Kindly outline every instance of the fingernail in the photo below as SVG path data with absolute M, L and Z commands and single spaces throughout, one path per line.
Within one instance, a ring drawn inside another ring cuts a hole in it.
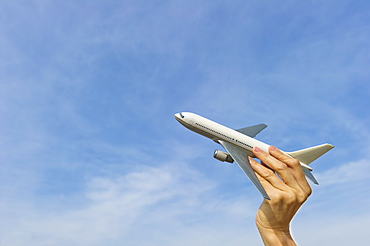
M 257 152 L 261 152 L 261 149 L 257 147 L 254 147 L 254 150 Z
M 273 146 L 269 146 L 269 150 L 272 151 L 276 151 L 277 149 L 277 148 Z

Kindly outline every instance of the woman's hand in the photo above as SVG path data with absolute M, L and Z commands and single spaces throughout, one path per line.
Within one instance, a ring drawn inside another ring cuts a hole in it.
M 289 226 L 292 219 L 300 207 L 307 199 L 310 195 L 312 191 L 306 179 L 299 161 L 285 154 L 273 146 L 269 146 L 269 153 L 265 153 L 256 147 L 253 150 L 254 155 L 261 160 L 261 164 L 250 158 L 250 163 L 261 183 L 271 200 L 264 199 L 257 212 L 256 219 L 256 224 L 265 245 L 295 245 L 290 233 Z

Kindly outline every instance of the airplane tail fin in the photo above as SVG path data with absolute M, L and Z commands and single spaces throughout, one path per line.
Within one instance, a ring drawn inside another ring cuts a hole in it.
M 334 146 L 330 144 L 323 144 L 321 145 L 320 145 L 304 149 L 292 152 L 287 152 L 289 155 L 297 159 L 302 163 L 306 165 L 308 165 L 315 160 L 333 148 L 334 148 Z M 318 182 L 312 174 L 311 171 L 313 169 L 309 170 L 307 166 L 307 168 L 302 165 L 304 173 L 305 173 L 306 177 L 310 179 L 313 183 L 318 184 Z

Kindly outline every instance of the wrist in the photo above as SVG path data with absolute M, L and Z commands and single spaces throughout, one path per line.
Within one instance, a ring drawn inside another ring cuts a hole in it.
M 259 232 L 264 243 L 264 245 L 268 246 L 270 245 L 277 246 L 281 245 L 282 246 L 294 246 L 296 245 L 291 235 L 289 228 L 280 228 L 276 229 L 270 228 L 265 228 L 259 225 L 257 225 Z

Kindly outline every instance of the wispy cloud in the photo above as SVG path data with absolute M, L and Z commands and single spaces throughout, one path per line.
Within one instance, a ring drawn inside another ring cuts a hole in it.
M 185 239 L 189 235 L 198 235 L 190 241 L 196 245 L 212 242 L 222 246 L 221 242 L 239 240 L 239 238 L 232 239 L 234 233 L 227 232 L 217 239 L 211 238 L 209 234 L 219 230 L 220 217 L 227 223 L 241 223 L 246 218 L 254 218 L 252 206 L 244 196 L 236 197 L 226 200 L 218 195 L 215 183 L 203 175 L 192 170 L 183 165 L 177 167 L 175 163 L 168 163 L 167 165 L 157 167 L 139 166 L 136 171 L 130 172 L 125 175 L 115 175 L 99 177 L 93 177 L 87 181 L 85 189 L 80 198 L 67 202 L 74 205 L 68 208 L 59 203 L 65 199 L 44 200 L 47 204 L 32 204 L 28 203 L 29 207 L 19 211 L 15 208 L 5 208 L 9 212 L 18 213 L 23 218 L 9 224 L 12 218 L 5 215 L 5 222 L 8 226 L 2 228 L 3 233 L 2 244 L 22 245 L 26 242 L 30 245 L 62 245 L 66 243 L 72 243 L 76 245 L 99 245 L 105 241 L 117 239 L 130 244 L 139 243 L 143 245 L 148 245 L 154 242 L 169 245 Z M 164 239 L 157 235 L 166 235 L 165 231 L 171 232 Z M 218 225 L 212 228 L 208 227 L 212 221 Z M 143 233 L 148 237 L 136 237 Z M 199 228 L 204 229 L 203 233 L 199 234 Z M 19 203 L 25 202 L 19 199 Z
M 330 169 L 316 175 L 321 179 L 324 186 L 342 186 L 346 184 L 361 184 L 365 181 L 370 179 L 370 172 L 369 159 L 361 159 L 361 160 L 349 162 L 349 163 L 334 165 Z

